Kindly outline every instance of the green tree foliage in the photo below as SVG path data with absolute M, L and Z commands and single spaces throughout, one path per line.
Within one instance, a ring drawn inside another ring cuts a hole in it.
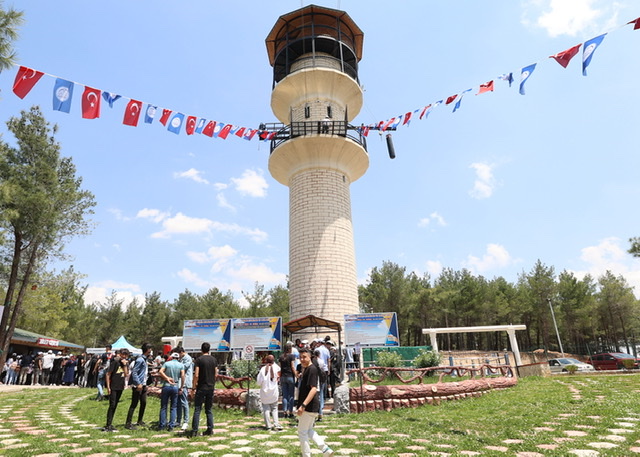
M 403 367 L 403 362 L 402 356 L 400 353 L 392 351 L 378 351 L 375 356 L 375 365 L 381 367 Z
M 29 111 L 23 111 L 20 117 L 12 117 L 7 123 L 8 129 L 15 138 L 16 147 L 0 141 L 0 226 L 4 231 L 8 243 L 4 245 L 3 257 L 7 260 L 8 277 L 3 278 L 5 286 L 4 309 L 0 324 L 0 348 L 4 351 L 0 356 L 0 363 L 4 362 L 4 353 L 8 348 L 11 336 L 21 314 L 21 307 L 32 279 L 50 258 L 62 255 L 65 242 L 72 237 L 88 233 L 90 225 L 86 218 L 93 213 L 94 199 L 92 193 L 81 189 L 82 179 L 76 176 L 76 170 L 70 158 L 60 156 L 60 146 L 54 137 L 56 127 L 51 128 L 37 106 Z
M 15 64 L 16 58 L 16 54 L 13 48 L 13 42 L 17 40 L 18 36 L 18 26 L 22 25 L 23 21 L 23 12 L 12 9 L 14 8 L 5 9 L 2 2 L 0 0 L 0 71 L 8 69 Z

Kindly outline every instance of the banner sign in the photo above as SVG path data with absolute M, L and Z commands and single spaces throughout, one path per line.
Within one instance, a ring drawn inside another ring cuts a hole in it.
M 54 339 L 44 338 L 38 338 L 36 342 L 37 345 L 57 347 L 59 346 L 59 341 Z
M 200 352 L 202 343 L 207 341 L 211 346 L 211 352 L 223 352 L 230 351 L 230 343 L 231 339 L 230 334 L 231 330 L 230 319 L 201 319 L 199 320 L 185 320 L 183 332 L 183 347 L 186 352 Z
M 354 347 L 358 345 L 361 347 L 395 347 L 399 346 L 399 337 L 396 312 L 388 313 L 372 313 L 345 315 L 345 342 L 347 347 Z
M 232 319 L 231 346 L 231 350 L 242 350 L 249 345 L 256 351 L 278 351 L 282 350 L 282 321 L 281 317 L 265 317 L 258 318 Z

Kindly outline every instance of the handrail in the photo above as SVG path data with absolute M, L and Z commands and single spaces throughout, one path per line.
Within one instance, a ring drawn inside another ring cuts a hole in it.
M 361 145 L 367 151 L 366 138 L 362 133 L 360 129 L 349 124 L 345 121 L 324 120 L 322 121 L 314 121 L 292 122 L 291 124 L 285 125 L 277 131 L 271 142 L 271 154 L 280 145 L 289 140 L 300 137 L 325 135 L 345 137 Z

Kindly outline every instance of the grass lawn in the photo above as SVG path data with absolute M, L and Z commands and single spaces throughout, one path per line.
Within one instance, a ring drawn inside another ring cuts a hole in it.
M 541 456 L 640 456 L 640 374 L 616 374 L 612 375 L 574 375 L 521 379 L 516 387 L 489 393 L 481 397 L 448 402 L 435 406 L 345 415 L 329 415 L 315 427 L 339 455 L 378 456 L 468 455 L 532 457 Z M 13 456 L 60 455 L 90 455 L 201 456 L 240 456 L 299 455 L 295 424 L 283 420 L 284 432 L 263 431 L 261 416 L 246 417 L 242 411 L 214 410 L 217 433 L 212 437 L 183 438 L 179 433 L 156 432 L 150 429 L 130 431 L 123 428 L 131 393 L 125 391 L 113 424 L 121 431 L 107 434 L 98 429 L 104 425 L 108 403 L 92 401 L 95 392 L 89 389 L 67 388 L 63 389 L 33 389 L 21 392 L 0 394 L 0 455 Z M 145 416 L 145 422 L 155 426 L 159 411 L 159 400 L 150 398 Z

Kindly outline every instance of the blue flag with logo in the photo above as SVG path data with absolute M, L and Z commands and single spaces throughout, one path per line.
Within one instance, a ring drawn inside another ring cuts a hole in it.
M 185 115 L 181 113 L 175 113 L 171 119 L 168 126 L 168 130 L 173 133 L 178 134 L 179 134 L 183 123 Z
M 152 123 L 155 117 L 155 115 L 157 111 L 157 106 L 152 105 L 147 103 L 147 107 L 145 111 L 145 115 L 144 122 L 150 124 Z
M 53 94 L 53 109 L 67 113 L 70 112 L 74 83 L 60 78 L 57 78 L 54 85 Z
M 206 123 L 206 119 L 202 118 L 200 118 L 197 124 L 195 131 L 195 133 L 202 134 L 204 128 Z
M 521 95 L 525 95 L 524 84 L 530 76 L 533 71 L 535 70 L 536 64 L 532 64 L 526 67 L 524 67 L 521 71 L 521 80 L 520 85 L 519 92 Z
M 121 98 L 121 96 L 114 93 L 103 91 L 102 93 L 103 97 L 107 103 L 108 103 L 110 108 L 113 108 L 113 103 L 120 98 Z
M 600 45 L 604 38 L 606 33 L 591 39 L 583 43 L 583 56 L 582 71 L 584 76 L 588 76 L 586 70 L 591 61 L 593 54 L 598 46 Z

